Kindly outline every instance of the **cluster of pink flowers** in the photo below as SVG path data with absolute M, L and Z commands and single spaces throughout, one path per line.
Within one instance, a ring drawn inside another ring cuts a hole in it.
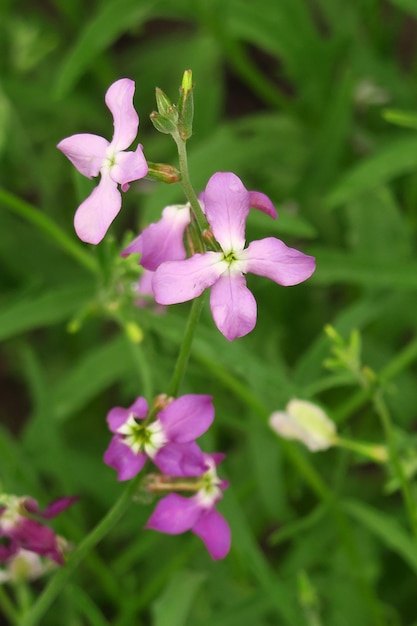
M 198 253 L 187 251 L 184 241 L 191 240 L 196 217 L 190 204 L 168 206 L 163 210 L 161 219 L 150 225 L 122 252 L 123 257 L 137 252 L 145 272 L 138 290 L 140 294 L 152 294 L 159 305 L 164 306 L 189 301 L 200 296 L 207 288 L 211 288 L 210 306 L 215 325 L 229 342 L 244 336 L 255 328 L 257 313 L 256 300 L 246 284 L 245 274 L 250 273 L 269 278 L 281 286 L 295 285 L 308 279 L 315 270 L 315 259 L 272 237 L 245 244 L 246 223 L 250 208 L 255 208 L 276 219 L 277 214 L 271 200 L 261 192 L 249 191 L 233 172 L 215 172 L 199 197 L 199 207 L 207 222 L 207 229 L 199 235 Z M 187 395 L 176 399 L 158 398 L 150 411 L 144 398 L 139 398 L 127 410 L 116 406 L 106 417 L 113 437 L 104 457 L 105 462 L 117 471 L 119 480 L 129 480 L 141 471 L 149 458 L 161 473 L 154 490 L 193 491 L 192 498 L 171 493 L 160 500 L 146 527 L 175 535 L 189 529 L 202 538 L 213 558 L 222 558 L 227 554 L 230 544 L 230 530 L 225 519 L 214 509 L 227 483 L 217 477 L 216 467 L 223 457 L 218 454 L 204 454 L 195 441 L 211 424 L 214 414 L 211 398 L 203 395 Z M 139 120 L 133 106 L 134 84 L 130 79 L 120 79 L 107 90 L 105 101 L 114 118 L 114 134 L 111 142 L 97 135 L 79 134 L 64 139 L 57 145 L 81 173 L 90 178 L 101 174 L 100 183 L 78 209 L 75 216 L 75 230 L 82 240 L 95 245 L 102 240 L 121 207 L 121 191 L 127 191 L 130 183 L 147 176 L 148 166 L 140 144 L 135 151 L 126 151 L 136 136 Z M 158 93 L 163 112 L 155 115 L 157 129 L 174 134 L 177 109 L 167 104 L 167 99 Z M 191 136 L 178 122 L 178 139 Z

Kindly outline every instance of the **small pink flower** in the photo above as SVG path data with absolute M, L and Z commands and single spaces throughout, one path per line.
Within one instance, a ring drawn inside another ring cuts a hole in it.
M 229 525 L 222 515 L 216 510 L 215 505 L 222 497 L 222 492 L 227 486 L 228 482 L 218 478 L 216 468 L 224 456 L 220 454 L 205 454 L 206 471 L 201 477 L 201 487 L 194 496 L 188 498 L 174 493 L 168 495 L 159 501 L 152 515 L 146 524 L 146 528 L 173 535 L 180 534 L 189 530 L 201 538 L 214 560 L 222 559 L 228 554 L 231 542 L 231 533 Z
M 75 229 L 80 239 L 89 243 L 96 244 L 102 240 L 112 222 L 120 210 L 122 200 L 118 184 L 124 192 L 128 190 L 130 182 L 143 178 L 148 173 L 148 167 L 140 144 L 134 152 L 126 150 L 136 138 L 139 122 L 139 118 L 133 106 L 133 98 L 135 87 L 134 81 L 126 78 L 117 81 L 110 86 L 105 97 L 106 104 L 113 116 L 114 124 L 114 134 L 111 142 L 100 136 L 92 134 L 76 134 L 62 140 L 57 146 L 73 164 L 79 172 L 89 178 L 101 175 L 100 182 L 90 195 L 77 209 L 74 221 Z

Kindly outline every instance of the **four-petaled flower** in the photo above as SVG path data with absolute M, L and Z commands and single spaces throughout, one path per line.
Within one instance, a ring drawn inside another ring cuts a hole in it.
M 43 521 L 54 517 L 74 503 L 78 499 L 74 497 L 63 497 L 51 503 L 44 511 L 40 510 L 37 501 L 29 497 L 20 497 L 5 495 L 0 495 L 0 562 L 4 563 L 22 550 L 30 551 L 53 560 L 60 565 L 64 563 L 60 539 L 50 527 L 44 525 Z
M 114 134 L 111 142 L 100 136 L 92 134 L 76 134 L 62 140 L 57 146 L 68 158 L 81 174 L 91 178 L 101 174 L 100 182 L 87 199 L 78 207 L 74 220 L 75 229 L 79 238 L 88 243 L 97 244 L 102 240 L 112 222 L 120 210 L 122 201 L 118 185 L 119 183 L 123 192 L 127 190 L 130 182 L 143 178 L 148 173 L 148 166 L 140 144 L 134 151 L 126 151 L 136 137 L 139 124 L 139 119 L 133 105 L 133 98 L 135 87 L 134 81 L 126 78 L 117 81 L 111 85 L 106 94 L 105 101 L 114 118 Z
M 140 397 L 127 409 L 116 407 L 111 410 L 107 417 L 108 425 L 114 435 L 104 455 L 104 462 L 116 470 L 120 481 L 129 480 L 140 472 L 149 457 L 162 473 L 173 476 L 193 476 L 201 474 L 204 463 L 203 453 L 195 442 L 196 438 L 202 435 L 210 426 L 214 418 L 214 408 L 210 396 L 189 394 L 170 401 L 165 401 L 165 406 L 156 412 L 156 419 L 148 420 L 148 405 L 145 399 Z
M 215 324 L 227 339 L 231 341 L 248 333 L 255 327 L 257 314 L 255 298 L 246 286 L 245 274 L 249 272 L 267 277 L 280 284 L 286 286 L 298 284 L 311 276 L 315 268 L 314 258 L 292 248 L 287 247 L 282 241 L 272 237 L 252 242 L 245 248 L 245 225 L 250 205 L 250 194 L 236 175 L 226 172 L 218 172 L 209 179 L 204 195 L 205 214 L 216 239 L 222 248 L 222 252 L 208 251 L 202 254 L 196 254 L 185 260 L 163 262 L 156 270 L 153 280 L 153 286 L 156 302 L 166 305 L 183 302 L 196 298 L 207 288 L 211 287 L 210 305 Z
M 198 492 L 193 496 L 188 498 L 174 493 L 168 495 L 159 501 L 152 515 L 146 524 L 146 528 L 173 535 L 180 534 L 189 530 L 201 538 L 213 559 L 217 560 L 225 557 L 229 551 L 231 542 L 231 534 L 229 525 L 222 515 L 215 509 L 215 505 L 222 497 L 222 492 L 228 485 L 227 481 L 218 478 L 216 468 L 223 458 L 223 454 L 204 454 L 206 470 L 201 477 Z

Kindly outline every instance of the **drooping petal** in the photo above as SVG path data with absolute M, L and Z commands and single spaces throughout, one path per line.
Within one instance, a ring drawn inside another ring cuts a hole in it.
M 77 209 L 74 219 L 74 224 L 77 235 L 82 240 L 88 243 L 97 244 L 102 240 L 111 224 L 121 208 L 121 194 L 117 188 L 117 184 L 108 176 L 102 176 L 99 184 L 90 195 Z
M 62 151 L 65 155 L 72 163 L 80 173 L 89 178 L 94 177 L 98 175 L 105 159 L 106 155 L 106 151 L 109 145 L 108 141 L 102 137 L 92 134 L 84 133 L 86 134 L 76 134 L 64 139 L 57 144 L 57 148 Z
M 50 519 L 56 516 L 73 504 L 78 501 L 79 498 L 76 496 L 66 496 L 58 499 L 52 502 L 41 512 L 38 514 L 44 519 Z
M 135 151 L 119 152 L 116 158 L 116 162 L 110 169 L 110 175 L 113 180 L 121 185 L 123 191 L 127 191 L 130 182 L 144 178 L 148 172 L 148 166 L 142 150 L 142 146 L 140 144 Z
M 170 494 L 159 501 L 145 528 L 152 529 L 169 534 L 180 534 L 192 528 L 201 514 L 201 508 L 199 507 L 195 497 L 188 498 L 175 494 Z
M 188 443 L 170 443 L 159 449 L 157 453 L 152 459 L 154 463 L 162 473 L 168 476 L 200 476 L 205 470 L 204 456 L 198 445 L 194 442 Z
M 120 437 L 114 436 L 104 454 L 103 460 L 108 465 L 117 471 L 119 481 L 123 481 L 131 479 L 139 473 L 143 467 L 147 458 L 144 453 L 135 454 L 128 445 L 124 444 Z
M 239 258 L 246 261 L 246 271 L 262 276 L 267 277 L 281 285 L 286 286 L 295 285 L 300 283 L 309 278 L 313 273 L 315 269 L 315 258 L 285 245 L 281 240 L 271 237 L 262 240 L 254 241 L 249 244 L 248 248 L 239 255 Z
M 209 180 L 204 193 L 205 214 L 216 238 L 225 253 L 244 249 L 245 239 L 245 225 L 249 210 L 249 193 L 241 181 L 235 174 L 228 172 L 216 172 Z
M 221 514 L 213 508 L 201 516 L 191 529 L 193 533 L 200 537 L 206 546 L 212 558 L 215 560 L 223 559 L 229 552 L 231 544 L 231 531 L 227 522 Z
M 155 296 L 155 300 L 160 304 L 174 304 L 187 301 L 197 297 L 208 287 L 214 284 L 221 274 L 226 270 L 228 266 L 226 262 L 222 261 L 223 253 L 213 252 L 207 252 L 203 254 L 197 254 L 188 259 L 180 261 L 173 261 L 162 263 L 155 272 L 153 279 L 153 288 Z
M 255 298 L 246 286 L 246 281 L 244 276 L 240 274 L 231 275 L 227 273 L 218 280 L 212 288 L 210 298 L 210 306 L 214 321 L 217 327 L 224 336 L 230 341 L 243 336 L 252 331 L 256 323 L 257 309 Z
M 116 151 L 122 151 L 129 147 L 134 140 L 137 134 L 139 123 L 139 118 L 133 106 L 133 99 L 135 88 L 135 82 L 130 79 L 124 78 L 118 80 L 111 85 L 107 91 L 105 98 L 106 104 L 113 116 L 114 124 L 114 132 L 111 144 Z
M 254 208 L 259 210 L 263 212 L 271 217 L 275 219 L 278 217 L 277 212 L 270 198 L 261 192 L 253 191 L 249 191 L 249 202 L 250 208 Z
M 17 541 L 20 547 L 52 559 L 59 564 L 63 564 L 63 558 L 61 553 L 58 549 L 56 535 L 52 529 L 39 523 L 37 521 L 26 518 L 22 518 L 20 522 L 15 526 L 11 532 L 11 536 Z
M 167 261 L 182 260 L 186 258 L 186 252 L 183 241 L 184 232 L 190 221 L 190 210 L 188 205 L 174 205 L 165 207 L 162 213 L 162 217 L 158 222 L 150 224 L 122 253 L 122 257 L 132 253 L 141 253 L 140 265 L 149 270 L 154 271 L 163 263 Z
M 158 414 L 159 419 L 169 440 L 181 443 L 189 442 L 199 437 L 209 428 L 213 421 L 214 417 L 214 408 L 211 395 L 188 394 L 177 398 Z
M 106 417 L 109 428 L 112 432 L 116 433 L 121 426 L 126 422 L 132 413 L 135 419 L 142 419 L 146 417 L 148 412 L 148 404 L 144 397 L 138 397 L 132 405 L 129 408 L 115 407 L 109 411 Z

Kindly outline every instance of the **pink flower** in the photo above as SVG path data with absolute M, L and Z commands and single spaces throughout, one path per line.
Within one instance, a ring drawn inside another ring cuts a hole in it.
M 57 146 L 68 158 L 82 175 L 91 178 L 101 174 L 100 182 L 90 195 L 77 209 L 74 221 L 75 229 L 80 239 L 89 243 L 96 244 L 102 240 L 112 222 L 120 210 L 122 201 L 118 185 L 126 192 L 130 182 L 143 178 L 148 173 L 148 166 L 142 151 L 142 146 L 138 145 L 136 151 L 126 151 L 136 137 L 139 124 L 139 118 L 133 106 L 133 98 L 135 85 L 132 80 L 125 78 L 117 81 L 110 86 L 105 97 L 106 104 L 113 116 L 114 124 L 114 133 L 111 143 L 102 137 L 92 134 L 76 134 L 62 140 Z
M 105 463 L 116 470 L 120 481 L 129 480 L 140 472 L 149 457 L 163 474 L 170 476 L 192 476 L 201 474 L 204 463 L 202 452 L 194 440 L 208 429 L 214 418 L 214 408 L 210 396 L 189 394 L 170 401 L 165 400 L 163 407 L 155 413 L 155 418 L 148 421 L 148 405 L 145 399 L 140 397 L 128 408 L 115 407 L 109 412 L 107 419 L 110 429 L 114 435 L 104 455 Z
M 168 495 L 159 501 L 152 515 L 146 524 L 146 528 L 173 535 L 182 533 L 190 530 L 202 539 L 213 559 L 217 560 L 225 557 L 229 551 L 231 542 L 231 534 L 229 524 L 215 508 L 216 503 L 222 498 L 222 492 L 227 486 L 227 482 L 218 478 L 216 468 L 224 456 L 220 454 L 205 455 L 205 459 L 206 471 L 201 477 L 201 487 L 194 496 L 188 498 L 174 493 Z
M 250 206 L 254 199 L 253 192 L 247 191 L 240 179 L 232 173 L 218 172 L 211 177 L 204 193 L 205 214 L 215 237 L 222 248 L 221 252 L 208 251 L 203 254 L 197 254 L 185 260 L 163 262 L 156 270 L 153 280 L 153 288 L 156 300 L 159 304 L 168 305 L 187 301 L 198 297 L 206 288 L 211 287 L 210 306 L 216 326 L 229 341 L 247 334 L 255 327 L 257 314 L 256 301 L 246 285 L 245 274 L 249 272 L 269 278 L 281 285 L 287 286 L 298 284 L 311 276 L 315 269 L 315 259 L 295 249 L 287 247 L 281 240 L 271 237 L 252 242 L 245 248 L 245 226 Z M 269 205 L 264 203 L 266 196 L 259 194 L 256 207 L 271 214 Z
M 42 512 L 39 508 L 37 501 L 29 497 L 4 496 L 0 497 L 0 539 L 5 538 L 0 543 L 0 562 L 6 562 L 21 550 L 26 550 L 49 558 L 61 565 L 63 564 L 63 556 L 60 546 L 59 539 L 51 528 L 43 524 L 43 520 L 53 518 L 74 503 L 78 499 L 74 497 L 64 497 L 53 502 Z

